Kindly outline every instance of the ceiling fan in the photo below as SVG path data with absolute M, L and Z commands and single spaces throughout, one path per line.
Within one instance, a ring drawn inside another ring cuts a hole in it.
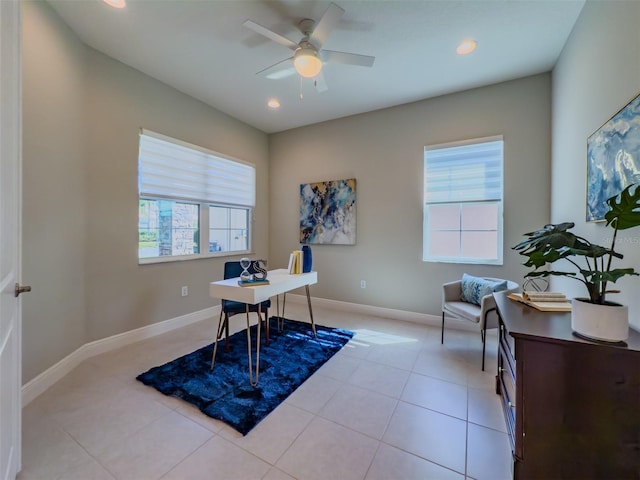
M 294 51 L 294 55 L 268 67 L 258 72 L 257 75 L 262 75 L 272 79 L 283 78 L 297 72 L 302 77 L 314 79 L 314 84 L 318 92 L 327 91 L 327 86 L 322 74 L 323 63 L 331 63 L 370 67 L 374 64 L 375 57 L 344 52 L 321 49 L 329 35 L 337 25 L 346 10 L 332 2 L 317 24 L 313 19 L 303 19 L 297 24 L 304 37 L 297 43 L 251 20 L 246 20 L 243 25 L 257 33 Z

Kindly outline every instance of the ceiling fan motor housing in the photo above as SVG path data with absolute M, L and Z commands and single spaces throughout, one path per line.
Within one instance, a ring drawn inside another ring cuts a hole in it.
M 308 39 L 311 35 L 313 31 L 315 25 L 315 21 L 311 19 L 303 19 L 298 23 L 298 27 L 305 37 L 305 39 Z

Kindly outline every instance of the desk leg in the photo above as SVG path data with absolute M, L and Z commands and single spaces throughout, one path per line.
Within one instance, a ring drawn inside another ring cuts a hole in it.
M 259 378 L 259 367 L 260 345 L 260 334 L 262 317 L 261 306 L 262 305 L 258 304 L 258 313 L 259 319 L 257 325 L 257 342 L 256 353 L 255 376 L 254 378 L 253 368 L 252 349 L 251 343 L 249 306 L 247 303 L 246 308 L 247 337 L 249 367 L 249 375 L 250 385 L 257 386 Z
M 268 346 L 270 345 L 270 328 L 268 314 L 268 308 L 265 313 L 265 345 Z M 258 310 L 259 322 L 262 322 L 261 305 L 259 304 Z
M 311 302 L 310 298 L 309 285 L 305 285 L 306 293 L 307 300 L 308 304 L 310 319 L 313 332 L 314 338 L 316 337 L 316 330 L 313 317 Z
M 282 314 L 280 313 L 279 296 L 280 295 L 276 295 L 277 320 L 278 330 L 280 332 L 282 332 L 284 325 L 285 312 L 286 304 L 286 293 L 287 292 L 283 293 L 283 303 Z
M 286 293 L 287 292 L 283 293 L 283 305 L 282 314 L 280 322 L 279 327 L 281 331 L 284 329 L 284 321 L 286 317 L 285 318 L 286 302 Z
M 220 316 L 218 326 L 216 333 L 212 358 L 211 366 L 211 370 L 213 370 L 215 362 L 216 354 L 217 352 L 218 340 L 221 335 L 222 328 L 222 321 L 223 313 L 221 309 Z

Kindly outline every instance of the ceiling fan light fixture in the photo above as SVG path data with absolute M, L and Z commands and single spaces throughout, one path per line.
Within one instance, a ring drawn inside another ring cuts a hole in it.
M 322 62 L 318 57 L 315 49 L 309 48 L 300 48 L 295 52 L 294 59 L 294 65 L 297 72 L 302 76 L 306 78 L 311 78 L 317 76 L 322 69 Z

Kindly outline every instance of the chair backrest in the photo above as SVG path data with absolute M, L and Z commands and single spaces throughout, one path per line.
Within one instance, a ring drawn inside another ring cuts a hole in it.
M 506 291 L 510 293 L 516 292 L 519 288 L 519 284 L 510 280 L 506 280 L 507 282 L 507 287 Z M 490 277 L 482 277 L 486 280 L 497 282 L 501 282 L 505 280 L 505 279 L 494 278 Z
M 242 268 L 239 261 L 229 261 L 224 263 L 224 279 L 239 277 L 241 274 L 243 269 Z
M 235 278 L 240 276 L 243 270 L 241 266 L 239 261 L 229 261 L 225 262 L 224 269 L 224 279 Z M 257 273 L 254 267 L 253 260 L 247 271 L 251 274 Z
M 224 279 L 240 277 L 243 269 L 239 261 L 227 261 L 224 266 Z M 222 299 L 222 311 L 230 314 L 241 313 L 245 311 L 245 307 L 244 304 L 237 302 L 231 302 L 225 299 Z M 261 307 L 263 310 L 271 307 L 271 300 L 267 299 L 261 303 Z M 252 262 L 248 269 L 250 274 L 255 274 L 256 271 Z M 250 307 L 250 311 L 255 312 L 257 307 L 258 306 L 254 305 Z

